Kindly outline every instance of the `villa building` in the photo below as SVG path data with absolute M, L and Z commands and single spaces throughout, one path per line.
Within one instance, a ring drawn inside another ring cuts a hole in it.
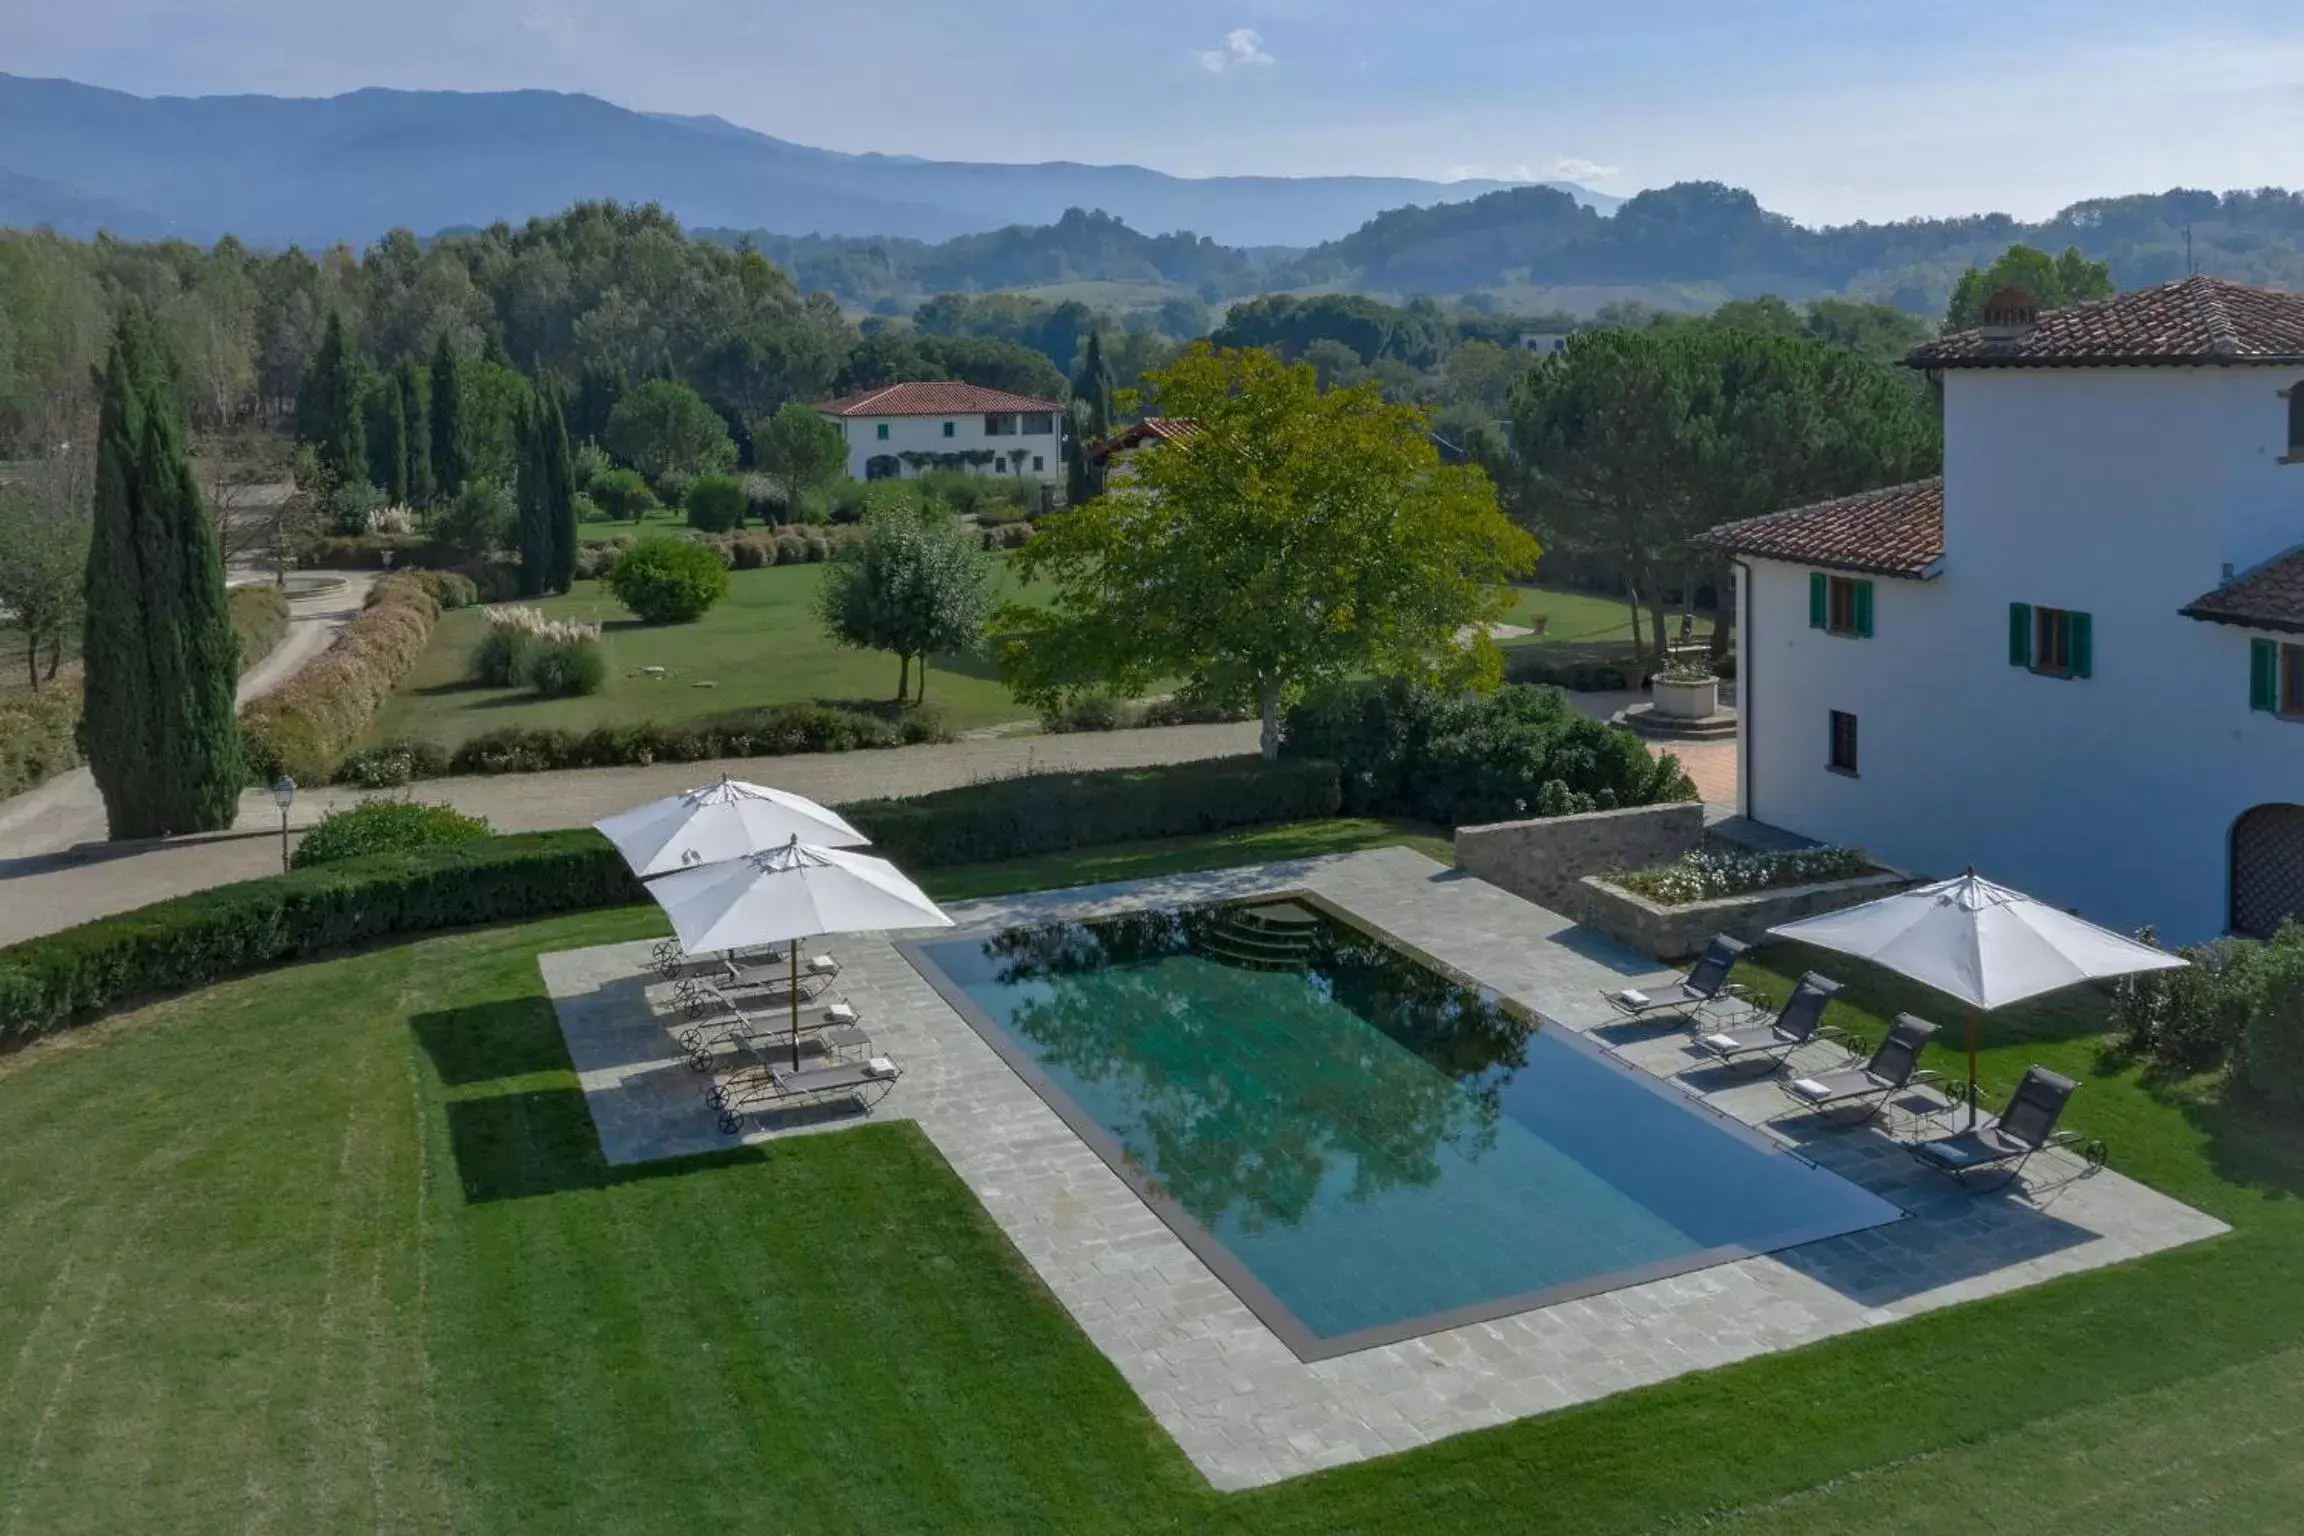
M 1943 477 L 1726 525 L 1706 537 L 1737 566 L 1741 812 L 1930 875 L 1977 870 L 2112 926 L 2156 925 L 2167 942 L 2266 932 L 2304 911 L 2304 297 L 2197 276 L 2042 315 L 2019 289 L 1993 296 L 1984 327 L 1925 344 L 1907 359 L 1942 383 L 1945 437 Z
M 1053 488 L 1062 484 L 1061 403 L 958 382 L 918 381 L 885 386 L 816 405 L 815 410 L 840 428 L 849 445 L 848 474 L 858 480 L 894 479 L 934 469 L 1022 477 Z

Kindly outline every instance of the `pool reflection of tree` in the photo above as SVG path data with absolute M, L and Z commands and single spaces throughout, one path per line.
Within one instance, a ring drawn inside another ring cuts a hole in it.
M 1017 1007 L 1010 1026 L 1036 1046 L 1042 1061 L 1085 1082 L 1119 1087 L 1133 1122 L 1117 1129 L 1124 1145 L 1196 1219 L 1209 1226 L 1228 1215 L 1247 1228 L 1301 1220 L 1331 1169 L 1349 1163 L 1351 1200 L 1437 1180 L 1441 1147 L 1475 1159 L 1495 1142 L 1500 1081 L 1523 1064 L 1528 1027 L 1475 990 L 1460 986 L 1325 914 L 1310 929 L 1310 951 L 1302 973 L 1246 970 L 1206 958 L 1202 941 L 1225 915 L 1216 908 L 1151 912 L 1003 933 L 987 943 L 1004 984 L 1040 983 L 1047 992 Z M 1188 1000 L 1159 961 L 1196 963 Z M 1369 1021 L 1406 1051 L 1375 1041 L 1349 1014 Z

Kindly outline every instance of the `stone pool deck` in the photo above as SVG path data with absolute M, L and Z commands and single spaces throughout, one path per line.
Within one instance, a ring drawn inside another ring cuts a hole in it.
M 1654 965 L 1545 910 L 1402 848 L 961 904 L 948 910 L 964 929 L 1304 889 L 1655 1073 L 1780 1140 L 1912 1213 L 1891 1225 L 1308 1364 L 1300 1360 L 993 1051 L 884 938 L 843 940 L 836 988 L 864 1017 L 877 1050 L 901 1062 L 905 1075 L 874 1114 L 916 1120 L 1055 1295 L 1216 1487 L 1258 1486 L 2195 1241 L 2225 1231 L 2223 1224 L 2109 1170 L 2084 1179 L 2075 1160 L 2040 1157 L 2025 1181 L 2003 1193 L 1969 1193 L 1917 1167 L 1882 1129 L 1826 1130 L 1797 1115 L 1772 1083 L 1703 1070 L 1677 1030 L 1617 1020 L 1600 993 L 1660 978 Z M 664 1025 L 671 1001 L 647 970 L 646 942 L 539 957 L 608 1159 L 621 1164 L 729 1148 L 740 1139 L 722 1134 Z M 802 1125 L 747 1128 L 743 1141 L 835 1130 L 857 1119 L 817 1117 Z

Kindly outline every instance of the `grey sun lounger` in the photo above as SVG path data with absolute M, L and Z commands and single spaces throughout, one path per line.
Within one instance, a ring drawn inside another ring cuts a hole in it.
M 719 1047 L 731 1044 L 768 1067 L 777 1043 L 790 1041 L 794 1034 L 789 1019 L 757 1018 L 708 983 L 702 989 L 719 1012 L 718 1018 L 682 1031 L 677 1038 L 694 1071 L 710 1070 Z M 870 1040 L 857 1011 L 843 1000 L 823 1008 L 810 1008 L 800 1015 L 798 1036 L 807 1049 L 835 1057 L 870 1050 Z
M 694 1017 L 711 1012 L 717 1005 L 713 999 L 740 993 L 756 1003 L 787 1002 L 796 991 L 801 1003 L 810 1003 L 828 991 L 837 975 L 837 964 L 829 969 L 801 971 L 796 989 L 785 961 L 740 966 L 729 962 L 717 970 L 699 970 L 675 980 L 674 1000 Z
M 2073 1151 L 2085 1161 L 2089 1175 L 2106 1162 L 2105 1145 L 2056 1128 L 2063 1109 L 2079 1085 L 2075 1081 L 2036 1065 L 2029 1067 L 2002 1113 L 1973 1129 L 1913 1144 L 1909 1150 L 1921 1163 L 1965 1183 L 1977 1173 L 1999 1173 L 1998 1180 L 1982 1188 L 1999 1188 L 2014 1180 L 2033 1155 L 2052 1146 Z
M 1896 1093 L 1934 1079 L 1936 1074 L 1917 1067 L 1923 1049 L 1940 1030 L 1936 1024 L 1908 1013 L 1897 1016 L 1879 1047 L 1866 1060 L 1810 1076 L 1778 1080 L 1783 1091 L 1797 1103 L 1845 1126 L 1861 1125 L 1876 1116 Z M 1852 1119 L 1844 1113 L 1852 1107 L 1862 1111 Z
M 759 1075 L 726 1085 L 716 1084 L 706 1092 L 706 1103 L 718 1112 L 718 1126 L 724 1134 L 735 1134 L 744 1115 L 812 1105 L 843 1097 L 854 1099 L 868 1114 L 902 1074 L 899 1066 L 887 1057 L 875 1057 L 862 1061 L 796 1069 L 770 1068 Z
M 1741 1003 L 1740 988 L 1730 981 L 1730 972 L 1750 946 L 1723 933 L 1714 936 L 1688 975 L 1650 993 L 1631 989 L 1603 993 L 1611 1006 L 1632 1019 L 1679 1017 L 1691 1021 L 1697 1013 L 1731 1003 Z
M 1696 1035 L 1694 1046 L 1718 1064 L 1741 1065 L 1758 1061 L 1771 1068 L 1780 1067 L 1794 1051 L 1811 1042 L 1837 1036 L 1822 1021 L 1831 998 L 1841 989 L 1841 984 L 1813 972 L 1802 975 L 1789 999 L 1774 1020 L 1744 1028 Z

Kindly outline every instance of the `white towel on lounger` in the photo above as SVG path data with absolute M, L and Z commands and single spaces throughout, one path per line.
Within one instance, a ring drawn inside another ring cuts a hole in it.
M 1805 1098 L 1818 1099 L 1830 1097 L 1832 1090 L 1825 1084 L 1813 1079 L 1802 1078 L 1795 1080 L 1789 1085 L 1795 1093 Z
M 843 1001 L 829 1006 L 825 1011 L 825 1018 L 829 1023 L 843 1025 L 857 1022 L 859 1015 L 852 1006 Z
M 1637 989 L 1628 988 L 1616 994 L 1616 1000 L 1628 1007 L 1636 1009 L 1648 1006 L 1651 1000 L 1645 993 Z
M 891 1059 L 883 1056 L 877 1056 L 870 1059 L 865 1067 L 868 1075 L 879 1078 L 893 1078 L 899 1076 L 899 1069 Z
M 1703 1042 L 1707 1046 L 1719 1051 L 1732 1051 L 1738 1049 L 1740 1043 L 1734 1036 L 1718 1033 L 1704 1037 Z

